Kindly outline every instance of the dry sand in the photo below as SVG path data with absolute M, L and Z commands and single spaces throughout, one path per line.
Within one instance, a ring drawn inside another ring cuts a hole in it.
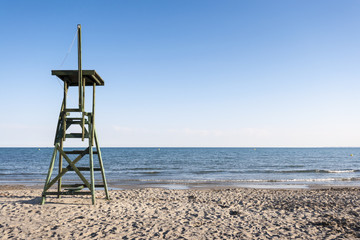
M 58 199 L 54 197 L 47 198 L 47 202 L 44 206 L 39 205 L 41 198 L 41 190 L 35 189 L 12 190 L 2 186 L 0 193 L 0 239 L 7 239 L 111 239 L 294 239 L 351 239 L 360 238 L 360 190 L 354 188 L 299 190 L 247 189 L 243 188 L 231 189 L 185 190 L 169 190 L 152 188 L 110 191 L 112 201 L 103 200 L 104 196 L 102 191 L 97 192 L 98 201 L 95 206 L 90 205 L 91 201 L 89 197 L 69 196 Z

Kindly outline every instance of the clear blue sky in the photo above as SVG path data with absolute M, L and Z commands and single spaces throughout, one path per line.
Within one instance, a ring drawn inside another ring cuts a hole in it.
M 0 1 L 0 82 L 0 146 L 52 146 L 62 95 L 62 88 L 57 80 L 50 74 L 52 69 L 77 69 L 76 43 L 64 64 L 60 65 L 73 39 L 78 23 L 82 24 L 83 68 L 96 70 L 105 81 L 105 86 L 97 89 L 96 122 L 101 146 L 138 147 L 192 146 L 197 147 L 278 147 L 360 146 L 360 1 L 341 1 L 324 0 L 312 1 L 296 0 L 270 1 L 266 0 L 232 1 L 204 1 L 198 0 L 144 1 Z

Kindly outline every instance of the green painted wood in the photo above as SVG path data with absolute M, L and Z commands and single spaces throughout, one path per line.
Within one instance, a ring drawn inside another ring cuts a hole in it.
M 82 112 L 82 110 L 81 109 L 73 108 L 68 108 L 63 111 L 68 112 Z
M 67 140 L 66 139 L 66 128 L 67 130 L 66 123 L 66 114 L 64 114 L 62 115 L 63 127 L 63 135 L 62 133 L 63 141 Z M 64 81 L 64 93 L 63 102 L 64 104 L 63 109 L 66 109 L 67 95 L 68 86 L 67 88 L 67 82 Z
M 82 132 L 82 141 L 84 141 L 85 135 L 85 130 L 86 132 L 85 125 L 85 115 L 83 111 L 82 116 L 81 124 Z
M 45 197 L 44 193 L 46 192 L 47 188 L 48 184 L 49 186 L 49 181 L 50 181 L 54 165 L 57 153 L 57 149 L 55 146 L 53 153 L 49 168 L 47 176 L 44 187 L 42 198 L 41 204 L 43 205 L 45 202 Z
M 56 195 L 59 197 L 62 195 L 82 195 L 92 195 L 92 204 L 96 204 L 95 193 L 95 187 L 104 187 L 107 199 L 111 199 L 109 197 L 103 164 L 95 130 L 95 87 L 104 85 L 103 79 L 97 74 L 95 70 L 82 70 L 81 47 L 81 25 L 77 25 L 78 41 L 78 70 L 53 70 L 52 74 L 64 81 L 64 97 L 57 125 L 54 143 L 55 146 L 54 151 L 54 155 L 51 161 L 43 193 L 42 204 L 45 203 L 45 195 Z M 78 150 L 70 151 L 64 151 L 63 143 L 68 138 L 81 138 L 83 142 L 85 138 L 89 139 L 89 147 L 83 151 Z M 67 171 L 75 171 L 78 176 L 82 180 L 83 184 L 71 185 L 67 192 L 60 192 L 65 186 L 70 186 L 62 183 L 62 178 Z M 78 108 L 67 108 L 67 95 L 68 87 L 74 87 L 77 86 L 79 90 Z M 93 86 L 93 91 L 92 112 L 85 112 L 85 86 Z M 90 167 L 77 167 L 76 164 L 85 154 L 89 154 L 89 163 Z M 51 181 L 51 176 L 56 158 L 57 152 L 59 152 L 59 160 L 58 175 Z M 101 171 L 103 180 L 103 184 L 95 184 L 94 171 Z M 81 129 L 81 133 L 66 133 L 71 125 L 80 125 Z M 100 164 L 100 168 L 94 168 L 94 154 L 98 154 Z M 90 171 L 90 183 L 84 176 L 80 171 Z M 47 192 L 57 181 L 58 183 L 57 192 Z M 73 162 L 66 154 L 80 154 Z M 81 118 L 77 118 L 71 117 L 71 113 L 77 112 L 82 113 Z M 63 158 L 68 162 L 68 166 L 63 169 Z M 79 191 L 86 186 L 91 191 L 87 192 Z M 96 142 L 96 151 L 93 151 L 93 147 Z
M 78 171 L 90 171 L 90 167 L 76 167 L 80 170 Z M 101 168 L 93 168 L 94 171 L 101 171 Z M 75 171 L 73 169 L 69 169 L 68 171 Z
M 67 156 L 62 150 L 58 148 L 58 152 L 59 150 L 60 154 L 62 154 L 65 159 L 69 164 L 74 171 L 76 172 L 79 177 L 90 190 L 91 186 L 84 176 L 82 174 L 77 168 L 75 165 Z
M 83 184 L 64 184 L 63 183 L 62 188 L 66 188 L 69 187 L 69 188 L 73 187 L 77 187 L 82 186 L 87 187 Z M 95 184 L 95 187 L 98 188 L 102 188 L 105 186 L 102 184 Z
M 74 150 L 72 151 L 64 151 L 67 155 L 72 154 L 80 154 L 84 151 L 82 150 Z M 93 154 L 98 154 L 98 152 L 97 151 L 93 151 Z M 88 154 L 88 153 L 89 152 L 85 153 Z
M 61 144 L 60 143 L 63 138 L 62 134 L 63 132 L 62 128 L 63 129 L 62 121 L 60 121 L 60 125 L 59 128 L 56 133 L 55 144 L 53 145 L 57 144 Z
M 80 108 L 82 112 L 83 110 L 83 108 L 82 103 L 83 105 L 82 96 L 83 96 L 82 91 L 82 84 L 83 78 L 82 74 L 81 53 L 81 25 L 79 24 L 77 25 L 78 41 L 78 79 L 79 99 L 79 104 L 78 102 L 79 110 Z
M 80 121 L 83 119 L 80 117 L 75 118 L 77 117 L 70 117 L 72 118 L 67 118 L 67 121 L 76 121 L 76 120 Z
M 110 200 L 109 194 L 108 191 L 107 182 L 105 174 L 105 170 L 103 164 L 102 156 L 101 154 L 101 150 L 98 141 L 96 130 L 95 126 L 94 128 L 94 135 L 96 147 L 98 154 L 98 158 L 101 171 L 104 187 L 105 192 L 107 201 L 108 200 Z
M 59 155 L 59 160 L 58 175 L 62 174 L 61 173 L 63 168 L 62 169 L 63 161 L 63 157 L 60 153 Z M 62 178 L 60 177 L 58 181 L 58 192 L 61 192 L 61 188 Z M 60 147 L 63 151 L 63 141 L 61 141 L 60 146 Z M 59 197 L 60 199 L 60 194 Z
M 62 173 L 57 176 L 46 186 L 45 191 L 46 191 L 54 184 L 64 175 L 65 175 L 66 172 L 70 170 L 67 168 L 63 168 Z M 78 156 L 73 162 L 73 164 L 75 164 L 82 159 L 82 157 L 86 155 L 87 153 L 84 152 L 88 152 L 88 148 L 86 148 L 83 152 L 83 153 Z M 68 167 L 70 167 L 69 165 Z M 56 150 L 56 147 L 55 148 Z
M 86 111 L 85 110 L 85 87 L 86 79 L 84 78 L 82 78 L 82 95 L 83 93 L 82 98 L 82 112 Z
M 84 189 L 85 186 L 83 185 L 79 185 L 81 186 L 71 187 L 65 188 L 66 191 L 76 191 L 74 192 L 79 191 L 83 189 Z
M 86 191 L 82 191 L 76 192 L 71 191 L 67 192 L 45 192 L 44 195 L 92 195 L 92 192 L 88 191 L 84 192 Z
M 54 142 L 54 146 L 57 142 L 58 143 L 59 134 L 60 130 L 60 127 L 62 118 L 62 114 L 64 107 L 64 99 L 61 105 L 60 113 L 58 118 L 58 122 L 57 124 L 55 137 Z
M 90 134 L 89 145 L 89 155 L 90 173 L 91 185 L 92 199 L 92 203 L 94 206 L 96 202 L 95 195 L 95 186 L 94 171 L 93 156 L 92 139 Z M 91 132 L 94 127 L 93 125 L 89 123 L 88 127 L 90 131 Z
M 63 81 L 67 82 L 69 87 L 78 87 L 78 70 L 52 70 L 52 75 L 56 76 Z M 83 77 L 85 80 L 85 86 L 92 86 L 94 82 L 98 86 L 104 86 L 104 81 L 95 70 L 82 70 Z
M 94 82 L 93 87 L 93 94 L 92 109 L 92 113 L 91 120 L 93 121 L 91 121 L 93 128 L 92 126 L 91 133 L 91 146 L 95 145 L 94 144 L 94 139 L 95 123 L 95 91 L 96 85 Z

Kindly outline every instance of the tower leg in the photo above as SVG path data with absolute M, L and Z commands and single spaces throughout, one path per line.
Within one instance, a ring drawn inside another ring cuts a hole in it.
M 102 177 L 104 186 L 105 193 L 106 195 L 106 199 L 109 200 L 110 200 L 109 194 L 108 191 L 107 183 L 105 175 L 105 172 L 102 159 L 101 152 L 97 137 L 96 129 L 94 129 L 94 135 L 96 147 L 98 153 L 98 157 L 101 170 Z
M 56 157 L 57 153 L 57 150 L 55 146 L 53 153 L 49 168 L 46 180 L 44 187 L 44 190 L 43 191 L 41 204 L 43 205 L 45 202 L 46 195 L 45 194 L 47 186 L 49 183 L 52 173 Z
M 59 159 L 59 167 L 58 171 L 59 175 L 61 174 L 62 170 L 63 161 L 63 157 L 60 153 L 59 156 L 60 154 Z M 58 181 L 58 193 L 62 192 L 61 191 L 62 178 L 60 177 Z M 63 140 L 61 140 L 60 147 L 62 151 L 63 149 Z M 58 198 L 61 198 L 61 196 L 59 193 Z
M 93 142 L 91 135 L 89 134 L 89 151 L 90 169 L 91 187 L 90 192 L 91 190 L 92 199 L 92 203 L 94 206 L 96 202 L 95 197 L 95 187 L 94 174 L 93 157 L 93 151 L 92 140 Z M 90 123 L 89 126 L 93 127 L 92 123 L 91 125 Z

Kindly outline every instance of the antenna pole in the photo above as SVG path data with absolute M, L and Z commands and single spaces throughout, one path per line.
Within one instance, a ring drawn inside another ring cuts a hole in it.
M 79 94 L 79 110 L 83 111 L 83 100 L 82 85 L 83 78 L 82 73 L 81 56 L 81 25 L 79 24 L 77 25 L 78 39 L 78 76 Z

